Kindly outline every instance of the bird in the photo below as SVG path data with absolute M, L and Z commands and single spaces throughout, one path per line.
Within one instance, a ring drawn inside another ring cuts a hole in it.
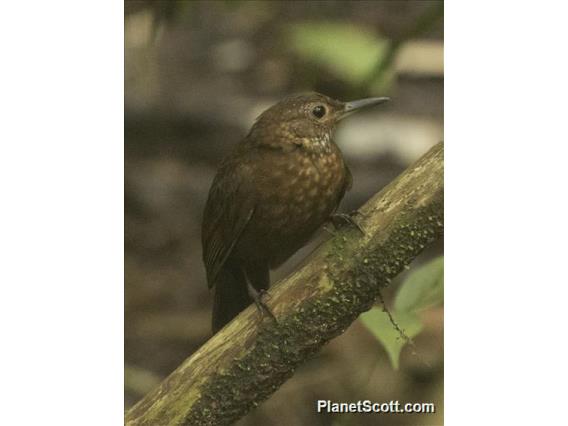
M 332 137 L 337 124 L 346 117 L 357 111 L 387 102 L 389 97 L 378 97 L 342 102 L 316 92 L 289 95 L 260 114 L 247 134 L 222 161 L 213 180 L 204 209 L 202 227 L 202 247 L 208 287 L 214 290 L 212 321 L 212 329 L 215 333 L 253 302 L 263 311 L 274 317 L 263 301 L 270 283 L 269 271 L 279 266 L 309 241 L 318 229 L 335 216 L 341 200 L 352 184 L 352 175 Z

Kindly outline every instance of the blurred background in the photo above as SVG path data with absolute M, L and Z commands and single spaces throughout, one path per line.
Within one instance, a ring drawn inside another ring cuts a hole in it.
M 354 176 L 354 185 L 342 203 L 341 211 L 353 211 L 443 138 L 443 1 L 125 1 L 125 409 L 138 401 L 210 337 L 211 295 L 207 288 L 201 257 L 200 223 L 208 190 L 219 161 L 244 136 L 260 112 L 290 93 L 314 90 L 343 101 L 372 96 L 391 96 L 391 104 L 345 119 L 335 137 Z M 236 424 L 241 425 L 434 425 L 443 423 L 443 308 L 439 306 L 421 312 L 422 330 L 414 339 L 415 348 L 403 348 L 398 369 L 394 369 L 384 348 L 359 320 L 305 365 L 268 400 Z M 316 414 L 316 399 L 350 402 L 365 398 L 374 401 L 435 402 L 437 414 L 388 415 Z M 327 236 L 323 233 L 273 274 L 273 281 L 282 277 Z M 441 241 L 416 258 L 411 269 L 443 253 Z M 397 278 L 384 294 L 388 306 L 406 273 Z

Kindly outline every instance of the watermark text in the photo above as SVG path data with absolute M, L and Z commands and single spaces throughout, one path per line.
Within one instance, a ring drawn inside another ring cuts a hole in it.
M 316 408 L 318 413 L 401 413 L 435 413 L 435 404 L 430 402 L 414 402 L 401 403 L 397 400 L 392 400 L 388 402 L 375 402 L 368 400 L 361 400 L 354 402 L 334 402 L 330 400 L 316 400 Z

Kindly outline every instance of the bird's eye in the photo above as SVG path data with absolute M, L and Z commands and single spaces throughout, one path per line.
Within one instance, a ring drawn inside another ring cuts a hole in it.
M 320 118 L 322 118 L 326 113 L 326 109 L 325 107 L 321 105 L 317 105 L 312 109 L 312 113 L 315 117 Z

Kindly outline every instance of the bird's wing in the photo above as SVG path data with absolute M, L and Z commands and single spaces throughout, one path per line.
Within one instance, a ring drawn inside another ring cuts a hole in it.
M 203 258 L 207 273 L 207 279 L 209 288 L 213 287 L 219 272 L 227 260 L 250 220 L 254 212 L 255 206 L 250 200 L 250 169 L 246 163 L 235 161 L 222 166 L 211 187 L 204 214 L 202 232 Z

